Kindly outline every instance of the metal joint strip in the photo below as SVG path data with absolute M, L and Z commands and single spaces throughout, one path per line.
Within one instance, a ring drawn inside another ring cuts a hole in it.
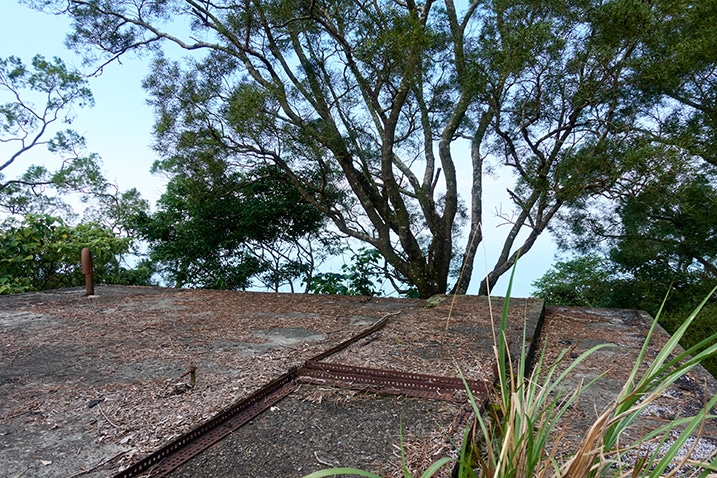
M 464 381 L 458 378 L 411 373 L 313 361 L 307 361 L 304 367 L 298 370 L 298 375 L 301 380 L 319 384 L 323 383 L 338 386 L 362 390 L 371 390 L 382 393 L 395 394 L 451 401 L 456 401 L 455 392 L 464 391 L 467 385 L 476 398 L 486 398 L 492 385 L 484 381 L 468 380 Z
M 151 476 L 165 476 L 200 452 L 217 442 L 258 415 L 272 405 L 296 389 L 297 367 L 293 367 L 284 374 L 271 381 L 255 392 L 220 412 L 211 419 L 190 431 L 180 436 L 138 462 L 114 476 L 114 478 L 130 478 L 161 464 Z
M 298 367 L 293 367 L 255 392 L 220 412 L 211 419 L 177 438 L 114 476 L 113 478 L 131 478 L 154 467 L 152 477 L 165 476 L 199 453 L 220 440 L 252 419 L 298 388 L 294 380 L 298 377 Z M 388 323 L 389 317 L 396 314 L 388 314 L 369 328 L 320 354 L 310 360 L 321 360 L 380 330 Z

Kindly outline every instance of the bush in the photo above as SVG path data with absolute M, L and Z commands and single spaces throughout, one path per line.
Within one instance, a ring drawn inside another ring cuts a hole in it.
M 15 220 L 6 221 L 0 231 L 0 294 L 7 294 L 84 285 L 85 280 L 81 270 L 81 252 L 84 247 L 90 248 L 93 258 L 95 283 L 105 283 L 141 285 L 149 283 L 152 271 L 147 265 L 131 270 L 122 265 L 122 256 L 130 253 L 131 239 L 117 237 L 111 230 L 96 223 L 81 224 L 76 226 L 66 225 L 61 219 L 47 215 L 27 215 L 21 223 Z

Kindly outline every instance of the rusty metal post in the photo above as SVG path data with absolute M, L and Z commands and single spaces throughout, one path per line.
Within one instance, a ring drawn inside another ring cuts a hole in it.
M 86 247 L 82 249 L 81 258 L 81 262 L 82 274 L 85 275 L 86 283 L 86 295 L 90 296 L 94 295 L 94 274 L 92 256 L 91 252 L 89 248 Z

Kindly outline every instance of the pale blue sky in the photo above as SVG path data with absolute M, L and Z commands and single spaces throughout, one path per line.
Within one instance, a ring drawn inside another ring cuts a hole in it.
M 146 95 L 141 86 L 142 80 L 148 72 L 148 58 L 141 59 L 129 57 L 108 66 L 100 77 L 90 79 L 90 86 L 95 98 L 95 107 L 77 111 L 77 119 L 71 126 L 86 138 L 88 150 L 101 155 L 106 177 L 124 190 L 135 187 L 153 204 L 163 191 L 164 179 L 150 175 L 149 170 L 157 155 L 151 150 L 153 115 L 152 110 L 146 103 Z M 40 13 L 18 4 L 16 0 L 0 0 L 0 57 L 17 56 L 27 63 L 36 53 L 48 57 L 59 56 L 69 65 L 81 68 L 81 60 L 64 46 L 65 36 L 71 25 L 67 18 Z M 486 201 L 484 219 L 485 245 L 479 251 L 475 269 L 475 275 L 470 292 L 475 292 L 478 286 L 477 282 L 493 266 L 509 226 L 498 226 L 503 222 L 492 216 L 495 209 L 511 209 L 504 190 L 509 183 L 499 178 L 486 178 L 484 197 Z M 520 262 L 513 290 L 513 296 L 526 297 L 531 293 L 530 283 L 541 276 L 553 262 L 555 247 L 548 235 L 544 233 L 533 248 Z M 18 164 L 17 171 L 23 171 L 30 162 L 40 161 L 44 154 L 38 150 Z M 494 292 L 500 295 L 505 292 L 508 273 L 499 282 Z M 470 175 L 460 175 L 468 181 Z M 14 171 L 6 171 L 10 176 Z
M 76 110 L 76 120 L 70 126 L 86 138 L 88 150 L 101 155 L 107 179 L 117 183 L 122 191 L 136 186 L 152 204 L 162 192 L 163 182 L 160 178 L 150 176 L 149 169 L 156 156 L 151 149 L 152 110 L 146 103 L 141 83 L 148 70 L 145 61 L 132 58 L 122 59 L 122 65 L 115 63 L 107 67 L 103 76 L 90 79 L 90 86 L 95 99 L 95 107 Z M 27 64 L 36 53 L 48 57 L 60 56 L 68 65 L 82 69 L 81 60 L 64 46 L 64 38 L 70 27 L 70 23 L 67 18 L 40 13 L 18 4 L 16 0 L 2 0 L 3 5 L 0 9 L 0 57 L 18 56 Z M 45 151 L 37 150 L 22 159 L 16 170 L 23 170 L 32 162 L 39 161 Z

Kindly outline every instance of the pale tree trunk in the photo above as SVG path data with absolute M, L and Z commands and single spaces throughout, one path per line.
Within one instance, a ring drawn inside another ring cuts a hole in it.
M 492 112 L 488 111 L 482 114 L 477 131 L 473 137 L 471 143 L 472 180 L 470 221 L 471 225 L 463 258 L 459 277 L 451 293 L 456 294 L 466 294 L 472 277 L 476 252 L 483 238 L 482 223 L 482 193 L 483 157 L 480 148 L 493 116 Z

